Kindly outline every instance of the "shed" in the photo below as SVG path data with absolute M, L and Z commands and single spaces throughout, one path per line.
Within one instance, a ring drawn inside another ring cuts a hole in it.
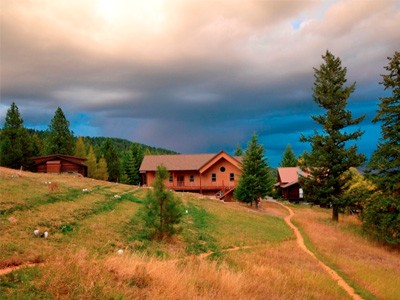
M 82 158 L 74 156 L 63 155 L 59 154 L 54 154 L 50 155 L 32 158 L 34 162 L 33 171 L 43 173 L 78 173 L 86 177 L 88 168 L 85 164 L 86 158 Z
M 303 191 L 299 183 L 299 175 L 306 175 L 299 167 L 279 167 L 278 170 L 278 182 L 274 185 L 279 188 L 281 192 L 281 196 L 285 199 L 291 201 L 298 201 L 303 198 Z

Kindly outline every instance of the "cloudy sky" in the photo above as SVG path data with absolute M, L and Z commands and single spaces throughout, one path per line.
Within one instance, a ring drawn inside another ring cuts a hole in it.
M 3 125 L 6 112 L 12 102 L 17 103 L 27 128 L 46 129 L 58 105 L 63 109 L 76 136 L 81 135 L 118 137 L 150 145 L 163 147 L 184 153 L 201 153 L 216 152 L 222 149 L 232 153 L 239 143 L 244 148 L 255 131 L 266 149 L 269 163 L 276 167 L 287 144 L 291 144 L 296 154 L 301 154 L 309 145 L 299 142 L 300 134 L 310 134 L 316 126 L 309 115 L 320 113 L 312 99 L 313 69 L 322 63 L 321 55 L 328 49 L 342 60 L 342 65 L 347 67 L 348 83 L 357 82 L 356 89 L 348 103 L 355 117 L 368 114 L 360 127 L 366 132 L 359 144 L 360 151 L 370 156 L 380 135 L 380 126 L 370 122 L 377 109 L 378 98 L 386 94 L 379 83 L 389 56 L 400 49 L 400 1 L 382 0 L 309 1 L 261 0 L 131 0 L 14 0 L 1 2 L 1 82 L 0 125 Z

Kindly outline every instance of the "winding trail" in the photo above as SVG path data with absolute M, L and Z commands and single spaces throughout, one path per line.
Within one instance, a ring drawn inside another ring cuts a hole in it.
M 276 203 L 284 207 L 289 211 L 289 215 L 284 218 L 285 222 L 291 227 L 295 234 L 297 243 L 302 250 L 317 260 L 319 265 L 328 272 L 331 277 L 337 282 L 339 286 L 343 288 L 353 299 L 358 300 L 364 300 L 360 295 L 356 294 L 354 290 L 339 274 L 316 257 L 314 253 L 309 250 L 305 245 L 303 237 L 300 232 L 298 228 L 291 222 L 291 218 L 295 215 L 292 209 L 281 203 L 273 201 Z

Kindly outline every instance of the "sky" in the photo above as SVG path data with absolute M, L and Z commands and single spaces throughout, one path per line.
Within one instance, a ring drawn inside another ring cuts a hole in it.
M 356 90 L 349 98 L 348 107 L 356 117 L 366 114 L 364 121 L 356 127 L 366 131 L 358 142 L 359 152 L 369 155 L 375 150 L 380 134 L 380 124 L 370 123 L 378 108 L 379 98 L 388 94 L 380 83 L 390 56 L 400 49 L 400 1 L 382 0 L 309 1 L 261 0 L 134 0 L 15 0 L 1 2 L 0 70 L 1 74 L 0 125 L 3 126 L 6 112 L 13 101 L 17 104 L 26 127 L 46 130 L 57 108 L 61 107 L 70 123 L 75 136 L 97 136 L 116 137 L 184 153 L 214 153 L 224 150 L 232 154 L 239 144 L 244 150 L 254 132 L 265 148 L 269 164 L 274 167 L 278 165 L 286 147 L 289 143 L 297 156 L 309 149 L 309 144 L 299 142 L 300 134 L 309 135 L 316 129 L 320 129 L 310 116 L 322 113 L 313 100 L 314 69 L 323 63 L 322 56 L 328 50 L 341 59 L 343 67 L 347 68 L 347 84 L 356 83 Z

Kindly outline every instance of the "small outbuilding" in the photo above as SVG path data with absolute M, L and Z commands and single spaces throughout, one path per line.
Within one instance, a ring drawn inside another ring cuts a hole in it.
M 274 185 L 280 190 L 282 198 L 286 199 L 290 201 L 298 201 L 303 199 L 303 191 L 299 183 L 299 175 L 303 175 L 304 177 L 304 173 L 300 167 L 279 167 L 278 170 L 278 182 Z
M 33 169 L 34 172 L 47 173 L 54 173 L 58 174 L 63 173 L 77 173 L 82 175 L 86 177 L 88 168 L 85 164 L 86 158 L 83 158 L 72 156 L 56 154 L 52 154 L 54 155 L 50 155 L 32 158 L 34 162 Z

